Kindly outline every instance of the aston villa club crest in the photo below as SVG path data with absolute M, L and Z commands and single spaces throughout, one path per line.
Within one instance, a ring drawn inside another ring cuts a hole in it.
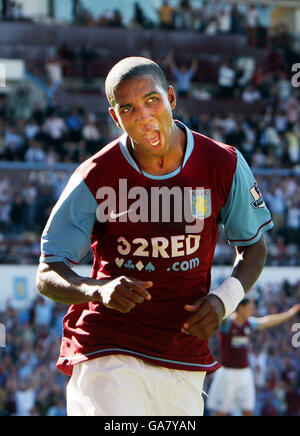
M 192 216 L 193 216 L 198 219 L 205 219 L 210 217 L 212 212 L 211 203 L 211 190 L 209 189 L 198 189 L 194 190 L 190 191 L 191 198 L 191 202 Z

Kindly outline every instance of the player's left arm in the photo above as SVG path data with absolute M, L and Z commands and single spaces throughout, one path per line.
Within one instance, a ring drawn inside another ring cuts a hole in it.
M 241 247 L 235 247 L 236 253 L 234 268 L 232 275 L 234 277 L 240 281 L 246 293 L 251 289 L 258 279 L 264 267 L 266 261 L 267 255 L 267 248 L 264 236 L 263 234 L 260 239 L 255 243 L 253 245 Z
M 267 329 L 278 326 L 287 322 L 291 320 L 297 316 L 300 312 L 300 304 L 296 304 L 287 311 L 275 314 L 270 314 L 263 317 L 257 318 L 256 319 L 257 325 L 256 330 L 260 330 L 259 331 Z
M 191 305 L 185 305 L 185 310 L 196 313 L 183 325 L 182 332 L 196 336 L 201 339 L 207 339 L 215 333 L 220 327 L 225 314 L 225 309 L 221 300 L 213 294 L 209 294 L 208 296 L 197 301 Z M 236 247 L 236 259 L 232 276 L 239 280 L 246 294 L 252 288 L 260 275 L 265 263 L 267 255 L 267 249 L 263 234 L 258 241 L 252 245 L 243 247 Z
M 237 165 L 230 193 L 226 203 L 220 213 L 220 221 L 223 225 L 230 244 L 235 248 L 236 256 L 232 276 L 224 281 L 217 289 L 212 291 L 205 297 L 190 305 L 185 305 L 185 310 L 195 313 L 184 323 L 181 332 L 199 337 L 206 340 L 218 330 L 223 319 L 232 313 L 248 291 L 252 288 L 259 277 L 265 264 L 267 253 L 267 248 L 263 233 L 273 227 L 272 218 L 267 208 L 255 179 L 243 156 L 237 151 Z

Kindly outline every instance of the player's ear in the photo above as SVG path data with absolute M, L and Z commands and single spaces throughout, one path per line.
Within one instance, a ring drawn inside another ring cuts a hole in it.
M 110 107 L 109 108 L 109 112 L 112 118 L 117 126 L 118 127 L 121 129 L 122 129 L 122 125 L 121 127 L 118 117 L 114 108 Z
M 176 96 L 174 88 L 171 86 L 169 86 L 168 89 L 167 94 L 168 92 L 168 99 L 172 110 L 174 110 L 176 106 Z

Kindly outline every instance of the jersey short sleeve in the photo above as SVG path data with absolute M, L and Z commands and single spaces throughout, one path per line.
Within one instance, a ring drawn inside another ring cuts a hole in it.
M 223 320 L 222 325 L 221 323 L 220 330 L 221 334 L 228 334 L 228 333 L 230 330 L 232 322 L 230 318 L 226 318 L 228 319 Z
M 41 253 L 40 262 L 45 262 L 49 263 L 58 262 L 63 262 L 67 264 L 71 267 L 79 263 L 89 253 L 91 242 L 91 235 L 96 219 L 97 202 L 93 195 L 81 177 L 78 173 L 74 173 L 57 203 L 54 207 L 42 235 L 41 244 Z
M 258 318 L 252 317 L 251 316 L 248 320 L 251 330 L 254 331 L 258 329 L 260 325 Z
M 221 224 L 223 224 L 224 228 L 230 244 L 236 246 L 247 246 L 256 243 L 261 237 L 263 233 L 273 227 L 272 219 L 269 211 L 264 201 L 256 181 L 246 161 L 239 151 L 237 151 L 237 165 L 229 197 L 225 205 L 221 210 Z

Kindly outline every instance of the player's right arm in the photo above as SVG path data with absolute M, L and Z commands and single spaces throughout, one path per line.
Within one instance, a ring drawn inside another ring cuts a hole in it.
M 41 294 L 57 302 L 65 304 L 79 304 L 91 301 L 103 303 L 107 307 L 123 313 L 127 313 L 134 308 L 136 304 L 140 304 L 147 300 L 151 300 L 151 294 L 146 290 L 152 286 L 152 282 L 145 282 L 132 278 L 122 276 L 112 280 L 97 280 L 86 277 L 82 277 L 75 273 L 68 265 L 63 262 L 49 263 L 40 263 L 38 270 L 36 283 L 38 289 Z
M 107 307 L 125 313 L 129 311 L 138 303 L 151 299 L 151 294 L 146 290 L 152 286 L 152 282 L 146 282 L 122 276 L 111 280 L 97 280 L 86 277 L 81 277 L 70 268 L 79 263 L 89 253 L 91 241 L 90 237 L 96 221 L 97 202 L 80 175 L 76 172 L 71 178 L 68 184 L 54 208 L 51 214 L 43 233 L 41 243 L 41 257 L 36 279 L 37 288 L 41 294 L 61 303 L 68 304 L 79 304 L 91 301 L 99 301 Z

